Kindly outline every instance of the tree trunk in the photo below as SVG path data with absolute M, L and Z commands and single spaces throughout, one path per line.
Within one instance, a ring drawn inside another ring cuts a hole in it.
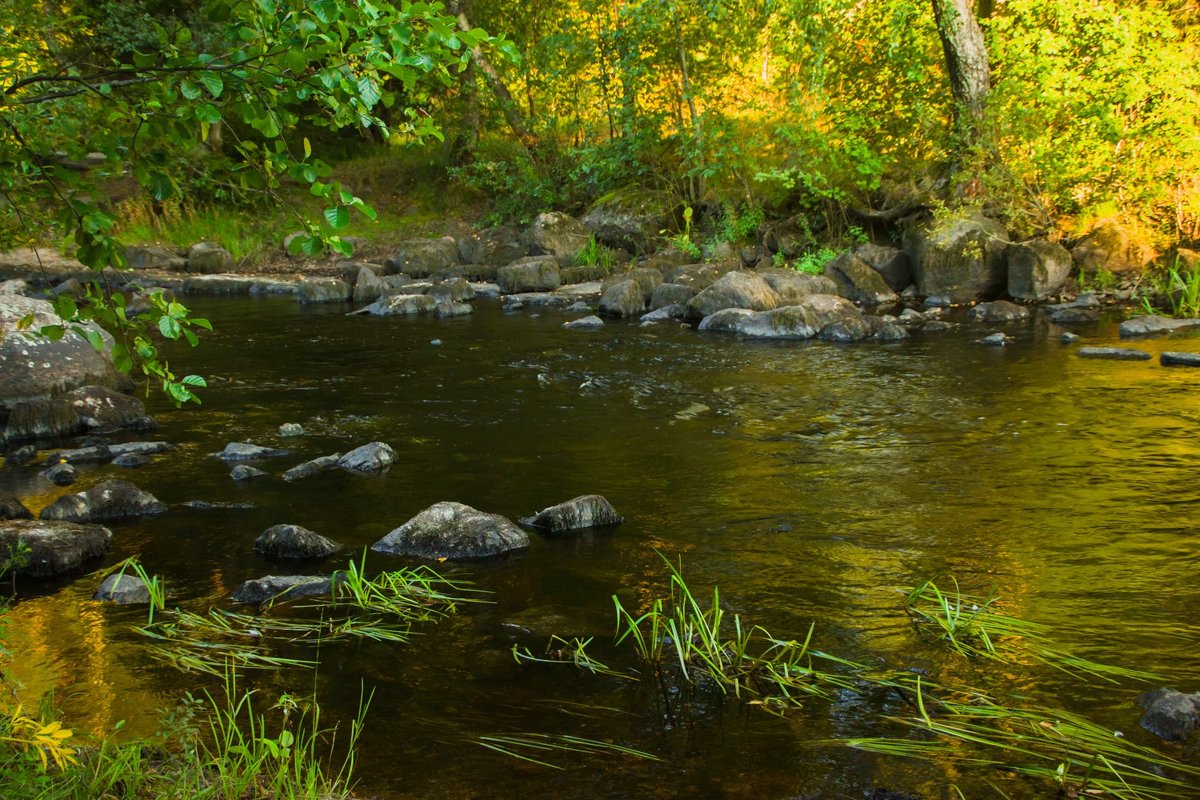
M 479 47 L 474 47 L 470 53 L 471 62 L 481 72 L 496 98 L 508 124 L 518 141 L 527 148 L 533 149 L 538 143 L 538 139 L 527 127 L 518 105 L 508 87 Z M 470 32 L 472 28 L 465 14 L 460 11 L 457 15 L 458 27 L 465 32 Z
M 971 0 L 932 0 L 936 24 L 942 44 L 955 105 L 955 118 L 961 133 L 965 136 L 965 144 L 970 144 L 978 133 L 978 128 L 983 116 L 990 85 L 990 71 L 984 37 L 975 15 L 975 3 Z

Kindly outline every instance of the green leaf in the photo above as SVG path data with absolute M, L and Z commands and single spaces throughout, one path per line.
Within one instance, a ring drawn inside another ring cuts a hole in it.
M 78 305 L 73 297 L 66 295 L 57 295 L 52 303 L 55 313 L 64 320 L 72 320 L 77 316 L 78 310 Z
M 188 100 L 197 100 L 201 95 L 200 88 L 191 83 L 190 81 L 185 80 L 180 83 L 180 91 L 183 97 Z
M 133 367 L 133 361 L 124 345 L 118 343 L 113 346 L 112 355 L 114 365 L 119 372 L 123 373 L 129 373 Z
M 165 338 L 173 340 L 178 339 L 181 334 L 181 327 L 179 321 L 169 316 L 165 316 L 159 317 L 158 325 L 159 331 Z
M 381 94 L 374 80 L 369 76 L 364 75 L 358 79 L 356 84 L 360 98 L 364 104 L 368 109 L 372 108 L 381 100 Z
M 43 326 L 39 330 L 39 334 L 51 341 L 59 341 L 65 336 L 65 329 L 63 325 L 56 324 Z
M 341 15 L 341 11 L 339 4 L 336 0 L 316 0 L 309 5 L 313 13 L 323 24 L 329 25 L 336 21 Z
M 198 120 L 212 124 L 219 122 L 222 118 L 220 111 L 214 105 L 207 103 L 202 103 L 195 108 L 195 115 Z
M 219 98 L 224 90 L 224 83 L 220 74 L 212 71 L 199 72 L 198 80 L 202 83 L 209 93 L 214 99 Z
M 207 388 L 207 381 L 201 376 L 192 374 L 185 376 L 182 380 L 183 385 L 192 386 L 203 388 Z
M 105 348 L 105 341 L 102 333 L 94 328 L 83 329 L 82 333 L 87 340 L 97 352 L 103 352 Z
M 324 216 L 331 229 L 338 230 L 346 226 L 349 222 L 349 211 L 344 207 L 338 206 L 336 207 L 328 208 L 324 210 Z

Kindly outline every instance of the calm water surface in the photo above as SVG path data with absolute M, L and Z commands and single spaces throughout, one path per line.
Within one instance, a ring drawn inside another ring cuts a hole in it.
M 986 329 L 971 326 L 891 344 L 762 343 L 626 322 L 592 332 L 563 330 L 559 313 L 507 315 L 484 301 L 469 319 L 346 318 L 343 308 L 300 308 L 286 300 L 195 301 L 219 331 L 178 361 L 210 378 L 202 409 L 155 409 L 175 450 L 134 473 L 107 466 L 81 469 L 80 487 L 110 476 L 133 480 L 173 507 L 156 520 L 114 525 L 114 550 L 96 571 L 132 554 L 166 579 L 174 603 L 199 611 L 221 605 L 242 580 L 289 570 L 255 556 L 250 545 L 263 528 L 285 522 L 304 525 L 346 545 L 346 554 L 316 569 L 332 570 L 431 503 L 451 499 L 514 518 L 583 493 L 603 493 L 629 519 L 616 530 L 534 541 L 525 552 L 496 562 L 461 564 L 455 572 L 490 592 L 491 604 L 473 606 L 406 644 L 327 647 L 318 673 L 283 672 L 251 679 L 272 692 L 317 693 L 328 721 L 352 717 L 362 685 L 375 690 L 360 760 L 362 794 L 384 798 L 506 798 L 528 793 L 570 797 L 857 798 L 874 785 L 939 797 L 952 781 L 973 798 L 996 796 L 979 775 L 865 754 L 827 743 L 832 738 L 895 733 L 879 717 L 911 712 L 893 697 L 849 694 L 778 718 L 734 703 L 707 705 L 685 719 L 664 717 L 656 686 L 578 674 L 569 667 L 519 667 L 510 656 L 514 643 L 541 652 L 549 635 L 595 636 L 594 655 L 617 667 L 633 667 L 629 653 L 612 648 L 612 594 L 638 609 L 667 590 L 661 554 L 682 562 L 689 584 L 705 593 L 716 583 L 728 609 L 784 638 L 802 637 L 813 622 L 817 647 L 847 657 L 935 674 L 1084 713 L 1138 741 L 1152 742 L 1137 726 L 1136 683 L 1090 687 L 1050 669 L 964 663 L 912 629 L 898 588 L 953 574 L 967 591 L 999 590 L 1010 613 L 1050 625 L 1061 643 L 1092 659 L 1160 672 L 1181 689 L 1200 690 L 1200 579 L 1200 372 L 1136 362 L 1085 361 L 1057 341 L 1059 330 L 1040 321 L 1012 331 L 1017 341 L 1004 349 L 973 344 Z M 143 614 L 90 602 L 94 574 L 21 597 L 8 632 L 29 694 L 53 689 L 71 720 L 99 732 L 124 719 L 132 733 L 153 731 L 157 710 L 205 682 L 154 663 L 130 628 Z M 563 772 L 518 762 L 478 746 L 481 735 L 566 732 L 653 751 L 663 762 L 556 754 Z M 400 459 L 382 478 L 333 473 L 289 484 L 277 476 L 298 462 L 374 440 L 391 443 Z M 289 448 L 292 456 L 263 464 L 273 477 L 235 484 L 211 453 L 241 439 Z M 2 483 L 36 510 L 62 493 L 28 471 L 5 468 Z M 253 502 L 249 510 L 193 511 L 178 504 L 192 500 Z M 1200 350 L 1200 337 L 1140 342 L 1146 350 Z M 1007 778 L 1003 784 L 1013 797 L 1049 797 L 1052 791 Z M 281 441 L 274 432 L 282 422 L 301 422 L 310 435 Z M 1095 343 L 1116 343 L 1115 324 L 1084 330 Z M 369 571 L 408 563 L 374 553 Z

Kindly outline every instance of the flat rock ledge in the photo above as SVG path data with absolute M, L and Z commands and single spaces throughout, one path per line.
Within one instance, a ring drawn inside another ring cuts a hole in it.
M 455 502 L 439 502 L 422 511 L 375 543 L 371 549 L 378 552 L 432 559 L 469 559 L 484 558 L 527 547 L 529 542 L 527 534 L 505 517 L 480 511 L 469 506 Z
M 98 525 L 84 525 L 60 521 L 14 520 L 0 523 L 0 552 L 10 552 L 23 545 L 29 550 L 24 564 L 16 568 L 17 575 L 32 577 L 49 577 L 78 569 L 87 561 L 102 556 L 111 546 L 112 533 L 108 528 Z
M 580 496 L 542 510 L 533 516 L 523 518 L 519 521 L 524 525 L 550 533 L 559 533 L 579 529 L 617 525 L 625 520 L 605 497 L 593 494 Z
M 221 452 L 210 454 L 214 457 L 229 462 L 245 461 L 280 457 L 288 455 L 288 450 L 265 447 L 248 442 L 230 442 Z
M 1140 350 L 1129 348 L 1097 347 L 1081 347 L 1077 352 L 1079 357 L 1084 358 L 1116 360 L 1149 360 L 1153 357 L 1150 353 Z
M 1144 315 L 1130 318 L 1120 324 L 1119 333 L 1121 338 L 1159 335 L 1190 328 L 1200 327 L 1200 319 L 1194 318 L 1185 318 L 1179 319 L 1153 315 Z
M 1200 367 L 1200 353 L 1178 352 L 1163 352 L 1160 356 L 1160 363 L 1164 366 Z

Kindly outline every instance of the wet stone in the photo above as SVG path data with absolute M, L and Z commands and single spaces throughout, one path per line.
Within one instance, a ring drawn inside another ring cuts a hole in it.
M 231 442 L 221 452 L 212 454 L 213 457 L 228 461 L 241 461 L 280 457 L 288 455 L 288 451 L 284 450 L 259 446 L 249 442 Z
M 1144 351 L 1128 348 L 1100 347 L 1082 347 L 1077 352 L 1079 357 L 1086 358 L 1116 360 L 1150 360 L 1152 355 Z
M 1200 367 L 1200 353 L 1178 352 L 1163 352 L 1160 356 L 1160 363 L 1164 366 Z
M 150 602 L 150 592 L 143 579 L 138 575 L 127 573 L 115 573 L 106 577 L 93 595 L 93 599 L 121 604 L 137 604 Z
M 335 542 L 302 526 L 290 524 L 279 524 L 271 527 L 263 531 L 253 544 L 255 552 L 268 558 L 285 559 L 315 559 L 324 558 L 337 552 L 341 547 Z
M 41 472 L 40 475 L 58 486 L 67 486 L 73 484 L 77 478 L 77 470 L 69 463 L 62 462 L 54 465 Z
M 126 453 L 115 458 L 112 462 L 113 465 L 125 468 L 138 468 L 147 464 L 151 461 L 147 456 L 131 453 Z
M 236 481 L 241 481 L 265 476 L 269 474 L 261 469 L 242 464 L 234 467 L 230 473 L 230 477 Z

